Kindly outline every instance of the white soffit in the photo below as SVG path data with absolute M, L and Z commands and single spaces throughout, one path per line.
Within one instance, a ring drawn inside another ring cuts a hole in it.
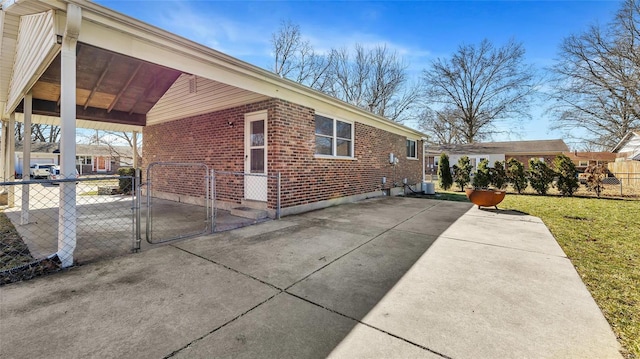
M 59 51 L 60 46 L 57 42 L 57 37 L 55 27 L 55 15 L 52 9 L 47 12 L 31 15 L 25 15 L 20 18 L 20 22 L 17 40 L 17 46 L 7 101 L 7 105 L 5 111 L 9 112 L 13 111 L 27 93 L 33 86 L 51 63 Z

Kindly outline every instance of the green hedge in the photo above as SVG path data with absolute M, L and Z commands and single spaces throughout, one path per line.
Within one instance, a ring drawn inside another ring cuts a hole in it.
M 133 189 L 133 178 L 135 175 L 135 168 L 127 167 L 122 167 L 118 169 L 118 175 L 125 178 L 119 178 L 119 189 L 120 193 L 130 193 Z

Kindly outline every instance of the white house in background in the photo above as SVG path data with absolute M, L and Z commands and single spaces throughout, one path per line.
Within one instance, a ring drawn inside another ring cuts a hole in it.
M 116 172 L 121 167 L 128 166 L 132 166 L 132 149 L 127 146 L 120 146 L 98 145 L 76 144 L 76 166 L 80 174 L 111 174 Z M 59 165 L 60 161 L 59 143 L 32 142 L 31 149 L 30 164 L 54 164 Z M 22 142 L 18 142 L 15 147 L 15 173 L 22 176 L 23 152 L 23 147 Z
M 618 153 L 617 158 L 620 158 L 630 160 L 636 160 L 640 161 L 640 130 L 638 131 L 629 131 L 622 139 L 612 150 L 613 153 Z
M 460 157 L 467 156 L 476 170 L 481 160 L 487 159 L 491 168 L 496 161 L 503 161 L 514 158 L 523 163 L 528 169 L 528 163 L 530 159 L 538 159 L 544 161 L 550 165 L 556 156 L 570 150 L 562 139 L 553 139 L 551 140 L 539 140 L 517 141 L 493 142 L 464 144 L 442 145 L 427 146 L 425 149 L 426 153 L 426 164 L 432 163 L 431 169 L 427 164 L 426 173 L 429 173 L 430 168 L 434 174 L 437 170 L 437 159 L 441 153 L 446 153 L 449 157 L 449 162 L 451 166 L 457 163 Z

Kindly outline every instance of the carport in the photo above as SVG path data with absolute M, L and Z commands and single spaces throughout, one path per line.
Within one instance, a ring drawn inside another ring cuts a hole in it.
M 60 126 L 61 173 L 67 177 L 75 176 L 75 161 L 76 127 L 139 133 L 144 126 L 254 102 L 285 93 L 294 94 L 297 84 L 284 87 L 278 76 L 266 76 L 264 71 L 218 52 L 87 1 L 62 1 L 29 0 L 3 2 L 0 21 L 3 30 L 1 42 L 0 111 L 3 126 L 1 163 L 4 180 L 13 180 L 14 138 L 15 121 L 25 122 L 24 138 L 30 138 L 30 123 L 40 123 Z M 64 267 L 72 265 L 76 238 L 76 183 L 61 183 L 57 254 Z M 186 87 L 193 93 L 209 91 L 209 98 L 218 99 L 204 103 L 180 97 L 174 89 Z M 28 193 L 23 193 L 22 221 L 28 223 Z M 24 163 L 29 164 L 29 141 L 25 141 Z M 14 197 L 9 193 L 9 203 Z

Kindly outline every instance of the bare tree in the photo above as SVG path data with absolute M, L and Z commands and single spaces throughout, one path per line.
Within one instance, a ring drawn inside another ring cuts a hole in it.
M 316 53 L 309 42 L 302 39 L 299 26 L 288 22 L 283 22 L 281 27 L 272 37 L 274 60 L 274 72 L 281 76 L 303 84 L 381 116 L 400 122 L 407 120 L 421 98 L 420 83 L 410 84 L 407 75 L 407 66 L 395 52 L 382 45 L 369 49 L 357 43 L 352 50 L 348 48 L 332 49 L 325 55 Z
M 277 74 L 320 91 L 325 91 L 329 85 L 331 81 L 328 76 L 328 70 L 333 63 L 331 53 L 325 56 L 315 52 L 309 41 L 303 40 L 299 26 L 288 21 L 283 21 L 278 31 L 272 35 L 271 43 L 273 47 L 274 65 L 273 71 Z
M 133 166 L 134 147 L 133 134 L 134 133 L 126 132 L 104 131 L 105 134 L 117 139 L 116 141 L 107 141 L 106 145 L 108 145 L 111 153 L 114 157 L 119 157 L 123 159 L 131 158 L 131 163 L 126 164 Z M 136 148 L 138 156 L 138 163 L 142 163 L 142 157 L 141 159 L 142 150 L 141 146 L 142 142 L 141 134 L 138 138 L 137 148 Z M 131 151 L 130 153 L 125 153 L 121 148 L 115 145 L 115 142 L 119 142 L 124 141 L 129 147 Z
M 536 86 L 534 69 L 523 61 L 525 52 L 523 45 L 514 41 L 510 41 L 502 47 L 496 48 L 487 40 L 483 40 L 479 45 L 461 45 L 450 59 L 439 58 L 433 61 L 429 70 L 424 71 L 424 79 L 426 87 L 426 100 L 432 104 L 431 110 L 437 111 L 447 111 L 454 108 L 458 117 L 461 141 L 471 143 L 490 136 L 498 131 L 495 125 L 499 120 L 517 120 L 530 117 L 528 112 L 529 104 Z
M 418 125 L 421 131 L 432 136 L 438 144 L 455 144 L 462 143 L 463 141 L 460 130 L 461 124 L 460 118 L 455 108 L 448 107 L 438 111 L 431 110 L 430 108 L 425 109 L 421 114 L 418 121 Z
M 93 133 L 84 135 L 85 141 L 90 144 L 94 144 L 108 147 L 110 156 L 113 157 L 117 157 L 128 166 L 133 166 L 133 150 L 134 146 L 133 139 L 133 134 L 129 132 L 122 132 L 112 131 L 96 130 Z M 137 149 L 138 157 L 138 163 L 142 162 L 141 153 L 141 138 L 138 137 Z
M 554 74 L 553 89 L 551 96 L 555 101 L 550 111 L 555 117 L 554 129 L 564 130 L 568 136 L 585 142 L 587 146 L 606 150 L 612 147 L 629 131 L 640 126 L 640 54 L 638 24 L 640 17 L 640 6 L 635 0 L 626 0 L 612 22 L 604 28 L 597 25 L 590 26 L 583 34 L 567 36 L 560 48 L 558 62 L 551 68 Z
M 41 124 L 32 124 L 31 127 L 32 141 L 53 143 L 58 142 L 60 134 L 60 126 Z M 15 137 L 17 141 L 22 141 L 24 136 L 24 124 L 21 122 L 16 122 L 15 131 Z
M 407 66 L 394 51 L 390 51 L 384 44 L 368 49 L 357 43 L 352 51 L 346 48 L 332 51 L 333 60 L 331 74 L 334 81 L 328 93 L 335 97 L 397 122 L 402 122 L 408 119 L 410 110 L 416 106 L 421 97 L 421 91 L 420 84 L 409 84 L 407 72 Z

